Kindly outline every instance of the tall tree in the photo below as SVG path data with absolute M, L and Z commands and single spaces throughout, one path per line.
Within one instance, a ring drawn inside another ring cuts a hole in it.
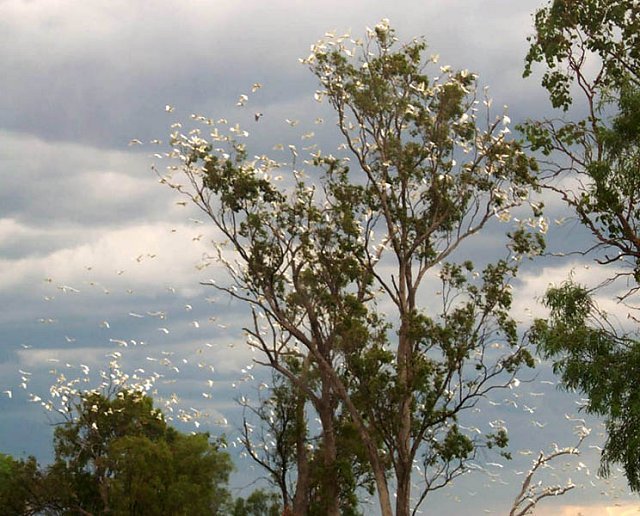
M 326 477 L 323 487 L 327 514 L 339 514 L 339 492 L 332 479 L 337 477 L 338 420 L 347 415 L 362 443 L 373 475 L 382 514 L 392 515 L 394 499 L 389 486 L 396 485 L 395 514 L 404 516 L 417 509 L 429 493 L 445 485 L 461 473 L 480 447 L 506 446 L 506 431 L 479 437 L 465 432 L 456 422 L 493 388 L 505 387 L 520 367 L 534 364 L 509 313 L 511 301 L 510 280 L 517 272 L 519 258 L 539 252 L 545 227 L 538 205 L 529 202 L 530 191 L 536 188 L 536 165 L 509 136 L 508 115 L 491 116 L 489 99 L 477 100 L 477 75 L 443 66 L 427 76 L 426 67 L 435 65 L 425 56 L 426 44 L 418 39 L 401 46 L 385 19 L 360 40 L 334 36 L 316 44 L 306 62 L 323 87 L 315 96 L 327 99 L 336 112 L 347 155 L 340 157 L 315 152 L 304 163 L 314 169 L 312 182 L 298 166 L 298 151 L 291 145 L 292 163 L 280 164 L 266 156 L 251 157 L 241 140 L 247 133 L 237 126 L 225 132 L 223 123 L 201 118 L 212 130 L 172 134 L 173 157 L 179 160 L 160 180 L 186 194 L 207 214 L 222 235 L 217 245 L 218 257 L 228 270 L 232 284 L 217 286 L 252 307 L 254 322 L 246 327 L 249 345 L 261 351 L 264 364 L 274 368 L 302 392 L 320 419 L 322 430 L 320 446 Z M 506 257 L 479 270 L 469 261 L 446 263 L 462 254 L 461 244 L 484 229 L 495 216 L 507 222 L 510 209 L 530 204 L 533 217 L 513 223 Z M 421 486 L 412 502 L 411 488 L 417 469 L 422 477 Z M 309 364 L 308 373 L 291 367 L 292 362 Z
M 530 75 L 536 62 L 546 66 L 542 83 L 549 93 L 552 104 L 572 116 L 528 122 L 524 128 L 533 148 L 549 156 L 548 171 L 553 179 L 565 180 L 561 185 L 551 182 L 546 186 L 561 196 L 593 235 L 597 262 L 614 268 L 609 280 L 626 279 L 625 292 L 618 298 L 630 308 L 629 318 L 637 321 L 633 299 L 640 286 L 640 3 L 629 0 L 555 0 L 535 14 L 535 29 L 526 63 L 525 75 Z M 640 427 L 640 392 L 633 380 L 640 370 L 640 343 L 634 334 L 623 331 L 611 316 L 599 309 L 593 298 L 593 290 L 569 281 L 548 290 L 545 299 L 551 317 L 535 322 L 532 335 L 544 357 L 551 358 L 565 388 L 580 391 L 588 397 L 587 411 L 606 417 L 607 439 L 602 454 L 601 473 L 607 474 L 613 462 L 622 464 L 631 488 L 640 492 L 640 440 L 636 429 Z

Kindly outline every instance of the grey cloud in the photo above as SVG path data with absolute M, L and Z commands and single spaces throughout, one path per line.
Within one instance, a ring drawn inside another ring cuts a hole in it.
M 0 218 L 12 218 L 21 223 L 31 225 L 40 230 L 55 225 L 59 228 L 90 224 L 96 226 L 124 224 L 149 220 L 166 212 L 174 197 L 167 190 L 159 187 L 151 171 L 149 153 L 156 151 L 150 146 L 145 154 L 130 151 L 109 151 L 83 147 L 76 144 L 46 142 L 36 137 L 20 134 L 1 132 L 0 137 L 0 172 L 2 176 L 2 188 L 0 192 Z
M 256 81 L 268 83 L 271 92 L 265 95 L 265 102 L 302 97 L 312 92 L 316 80 L 296 62 L 308 52 L 308 46 L 329 29 L 341 31 L 351 28 L 355 36 L 363 34 L 365 25 L 374 25 L 383 15 L 391 18 L 402 40 L 425 33 L 433 51 L 456 66 L 473 69 L 492 85 L 501 103 L 517 104 L 523 100 L 523 91 L 534 91 L 538 85 L 519 82 L 530 12 L 538 2 L 519 3 L 491 2 L 470 5 L 463 1 L 422 4 L 370 2 L 362 3 L 329 2 L 316 6 L 308 2 L 254 2 L 192 5 L 157 2 L 148 11 L 145 3 L 85 4 L 82 8 L 70 3 L 63 17 L 61 7 L 31 4 L 30 9 L 12 1 L 0 6 L 9 43 L 0 52 L 5 78 L 0 106 L 5 115 L 1 123 L 6 129 L 30 132 L 51 140 L 84 142 L 94 146 L 120 147 L 133 137 L 151 138 L 164 126 L 162 108 L 166 102 L 180 105 L 187 111 L 199 111 L 204 107 L 228 111 L 237 95 Z M 500 77 L 501 84 L 495 84 L 491 77 Z

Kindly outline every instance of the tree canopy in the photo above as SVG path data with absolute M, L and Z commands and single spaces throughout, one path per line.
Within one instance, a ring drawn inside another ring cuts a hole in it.
M 552 313 L 548 320 L 537 320 L 532 329 L 532 340 L 537 343 L 542 356 L 553 359 L 554 371 L 559 375 L 565 388 L 582 392 L 589 397 L 585 408 L 588 412 L 605 417 L 607 437 L 601 457 L 601 474 L 608 476 L 612 465 L 617 463 L 622 465 L 631 488 L 635 491 L 640 490 L 640 436 L 636 430 L 640 419 L 640 391 L 632 380 L 640 371 L 640 344 L 637 339 L 619 333 L 605 312 L 598 309 L 586 287 L 567 282 L 561 286 L 549 289 L 544 300 Z
M 211 441 L 208 434 L 184 434 L 167 425 L 162 413 L 153 407 L 152 399 L 141 392 L 122 389 L 109 395 L 99 392 L 85 392 L 68 401 L 68 418 L 56 427 L 54 434 L 55 460 L 50 466 L 40 469 L 33 458 L 19 461 L 3 456 L 0 465 L 0 474 L 4 480 L 0 489 L 1 506 L 13 514 L 87 514 L 159 515 L 174 514 L 194 515 L 226 514 L 231 505 L 231 497 L 226 487 L 232 467 L 229 455 L 220 450 L 221 441 Z
M 617 275 L 629 276 L 637 282 L 640 278 L 640 176 L 638 172 L 640 164 L 640 53 L 640 8 L 636 2 L 625 0 L 594 0 L 582 2 L 555 0 L 549 6 L 539 10 L 535 17 L 536 34 L 532 39 L 526 62 L 525 76 L 531 73 L 536 62 L 547 66 L 541 83 L 548 91 L 553 106 L 567 111 L 572 105 L 575 109 L 573 118 L 537 120 L 524 124 L 525 132 L 533 148 L 553 157 L 546 165 L 554 176 L 566 179 L 567 174 L 579 180 L 576 187 L 565 181 L 559 187 L 550 182 L 546 186 L 555 190 L 575 211 L 579 219 L 595 236 L 595 244 L 602 252 L 597 259 L 602 263 L 615 265 Z

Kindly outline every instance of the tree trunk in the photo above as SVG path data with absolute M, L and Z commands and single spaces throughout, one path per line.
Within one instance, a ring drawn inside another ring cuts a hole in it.
M 400 464 L 396 472 L 397 488 L 396 511 L 396 516 L 410 516 L 411 512 L 410 506 L 411 484 L 411 467 L 404 464 Z
M 322 396 L 321 403 L 318 410 L 323 430 L 322 439 L 322 452 L 323 472 L 321 480 L 321 496 L 325 511 L 328 516 L 339 516 L 340 512 L 340 494 L 337 479 L 336 463 L 337 455 L 337 447 L 335 431 L 334 408 L 334 404 L 332 400 L 332 392 L 328 382 L 323 377 L 322 388 Z
M 384 469 L 379 460 L 374 459 L 371 464 L 374 474 L 380 508 L 382 516 L 393 516 L 391 501 Z M 372 458 L 372 452 L 368 453 Z M 378 457 L 376 449 L 376 457 Z
M 310 479 L 310 471 L 308 455 L 308 451 L 306 447 L 306 436 L 305 399 L 304 395 L 298 394 L 296 404 L 296 453 L 297 479 L 295 492 L 293 500 L 293 515 L 307 516 L 309 505 Z
M 398 372 L 398 381 L 400 385 L 399 416 L 400 422 L 396 438 L 397 454 L 395 470 L 397 483 L 396 516 L 410 516 L 411 474 L 413 463 L 413 457 L 411 451 L 412 412 L 411 408 L 413 395 L 412 378 L 412 364 L 413 342 L 409 335 L 412 315 L 415 301 L 411 295 L 410 282 L 406 275 L 409 267 L 406 263 L 401 263 L 399 272 L 400 276 L 401 320 L 398 338 L 397 364 Z
M 99 456 L 94 458 L 95 474 L 97 478 L 98 488 L 99 495 L 103 505 L 103 511 L 106 515 L 110 513 L 109 494 L 109 487 L 108 480 L 106 474 L 105 468 L 103 465 L 103 457 Z
M 370 464 L 372 468 L 382 516 L 393 516 L 392 506 L 388 488 L 388 483 L 385 473 L 385 469 L 375 442 L 364 421 L 361 415 L 343 384 L 324 359 L 320 358 L 319 363 L 322 370 L 331 386 L 332 391 L 343 401 L 351 417 L 366 448 Z

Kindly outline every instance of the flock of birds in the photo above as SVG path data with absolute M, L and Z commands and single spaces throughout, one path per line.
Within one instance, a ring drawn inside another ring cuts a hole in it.
M 57 348 L 32 370 L 20 366 L 18 385 L 2 392 L 9 399 L 25 397 L 15 395 L 16 389 L 25 393 L 28 400 L 49 412 L 68 418 L 67 404 L 83 391 L 117 386 L 144 391 L 151 395 L 168 419 L 196 431 L 208 429 L 215 433 L 227 433 L 230 447 L 242 449 L 239 420 L 230 398 L 235 398 L 237 406 L 252 405 L 252 391 L 270 389 L 263 370 L 257 374 L 250 350 L 242 345 L 243 336 L 233 325 L 219 322 L 227 308 L 220 298 L 203 289 L 201 298 L 182 298 L 179 288 L 167 286 L 159 297 L 164 305 L 159 308 L 133 311 L 125 307 L 110 320 L 96 320 L 95 328 L 86 332 L 98 345 L 94 356 L 85 356 L 83 361 L 73 362 L 55 355 Z M 538 487 L 576 484 L 576 479 L 582 476 L 582 486 L 587 489 L 600 489 L 604 496 L 621 499 L 628 493 L 614 479 L 603 481 L 594 470 L 603 436 L 600 431 L 594 440 L 589 427 L 595 423 L 575 414 L 554 415 L 544 400 L 555 391 L 555 381 L 531 378 L 527 380 L 514 380 L 504 396 L 486 400 L 483 407 L 475 409 L 474 424 L 459 426 L 467 433 L 481 435 L 514 422 L 528 421 L 519 430 L 542 437 L 545 430 L 553 437 L 558 427 L 571 426 L 580 438 L 581 453 L 590 457 L 567 456 L 557 463 L 544 464 L 544 471 L 537 472 Z M 533 464 L 541 451 L 530 446 L 518 450 L 514 462 L 490 460 L 474 463 L 471 468 L 485 477 L 483 488 L 505 485 L 515 486 L 528 474 L 527 465 Z M 58 284 L 54 278 L 45 278 L 42 297 L 49 307 L 64 297 L 66 309 L 73 311 L 73 301 L 82 305 L 95 302 L 97 282 L 87 281 L 80 285 Z M 38 317 L 39 324 L 51 325 L 52 334 L 64 334 L 64 342 L 71 350 L 87 338 L 68 334 L 64 324 L 69 318 L 62 310 L 54 317 Z M 231 353 L 244 362 L 236 371 L 221 370 L 216 361 L 226 353 Z M 43 374 L 45 368 L 52 377 L 51 386 L 43 392 L 31 388 L 35 376 Z M 533 440 L 550 453 L 562 449 L 558 443 L 546 445 L 543 439 Z M 47 349 L 45 343 L 20 346 L 23 353 Z M 136 324 L 149 334 L 143 338 L 123 338 L 122 331 L 140 334 Z M 445 491 L 447 497 L 460 502 L 463 497 L 456 488 Z M 98 293 L 116 295 L 117 288 L 101 288 Z M 467 496 L 474 497 L 479 490 L 477 485 L 467 490 Z M 138 256 L 130 258 L 133 266 L 143 262 Z M 113 271 L 114 276 L 122 276 L 126 271 Z M 113 349 L 99 356 L 106 345 Z M 584 400 L 577 400 L 577 413 Z M 486 422 L 486 414 L 497 417 Z M 225 408 L 236 415 L 225 415 Z M 192 384 L 200 387 L 196 395 Z M 176 334 L 176 340 L 164 339 Z M 422 472 L 416 463 L 416 475 Z M 219 347 L 229 348 L 221 353 Z M 268 447 L 270 443 L 256 443 Z M 184 345 L 185 337 L 191 342 Z
M 159 306 L 131 310 L 136 291 L 133 287 L 122 287 L 124 278 L 135 277 L 137 269 L 161 257 L 155 249 L 131 255 L 129 270 L 97 271 L 89 263 L 83 275 L 78 271 L 77 282 L 48 277 L 42 282 L 42 297 L 48 312 L 36 318 L 38 323 L 50 327 L 50 336 L 39 342 L 18 344 L 19 358 L 32 366 L 19 365 L 17 384 L 3 389 L 2 396 L 14 403 L 26 399 L 58 417 L 68 417 L 67 404 L 83 391 L 117 386 L 143 390 L 153 397 L 168 419 L 192 431 L 208 429 L 213 433 L 226 433 L 230 447 L 241 449 L 239 407 L 252 404 L 255 391 L 269 391 L 268 373 L 255 366 L 251 350 L 245 345 L 237 312 L 242 309 L 204 287 L 196 295 L 183 293 L 182 285 L 165 285 L 152 295 Z M 472 423 L 461 428 L 471 434 L 485 434 L 496 428 L 515 424 L 519 429 L 512 434 L 513 442 L 522 445 L 525 440 L 530 445 L 515 451 L 513 463 L 489 459 L 471 465 L 485 480 L 480 487 L 475 479 L 463 494 L 456 486 L 443 492 L 454 501 L 477 496 L 481 488 L 508 485 L 514 493 L 539 459 L 540 450 L 548 455 L 564 450 L 579 452 L 562 455 L 540 467 L 532 486 L 542 490 L 548 486 L 569 485 L 599 490 L 603 496 L 618 500 L 627 496 L 624 480 L 618 469 L 609 480 L 600 479 L 595 471 L 603 438 L 602 430 L 591 432 L 590 427 L 597 424 L 573 413 L 555 414 L 546 399 L 558 394 L 553 380 L 534 377 L 514 381 L 503 397 L 489 399 L 475 410 Z M 111 316 L 82 321 L 81 336 L 72 332 L 79 327 L 75 307 L 104 306 L 104 295 L 109 295 Z M 186 215 L 186 228 L 194 245 L 203 246 L 205 221 Z M 558 436 L 580 442 L 579 450 L 570 444 L 551 444 Z M 115 287 L 89 277 L 95 272 L 114 281 Z M 238 108 L 248 106 L 250 96 L 242 94 L 237 101 Z M 51 374 L 50 386 L 44 387 L 41 374 Z M 41 361 L 25 360 L 26 354 L 36 352 Z M 169 239 L 183 231 L 173 228 L 168 233 Z M 81 347 L 82 355 L 73 360 L 75 347 Z M 258 123 L 264 115 L 256 111 L 253 119 Z M 287 125 L 296 126 L 298 121 L 286 120 Z M 251 89 L 255 92 L 262 86 L 257 82 Z M 177 201 L 178 206 L 187 208 L 187 202 Z M 142 141 L 132 140 L 130 145 L 141 145 Z M 61 341 L 49 350 L 52 340 Z M 173 114 L 174 108 L 167 105 L 166 111 Z M 254 467 L 247 458 L 244 467 Z M 198 283 L 194 273 L 192 286 Z M 135 337 L 123 336 L 128 331 Z M 582 402 L 578 400 L 575 413 Z

